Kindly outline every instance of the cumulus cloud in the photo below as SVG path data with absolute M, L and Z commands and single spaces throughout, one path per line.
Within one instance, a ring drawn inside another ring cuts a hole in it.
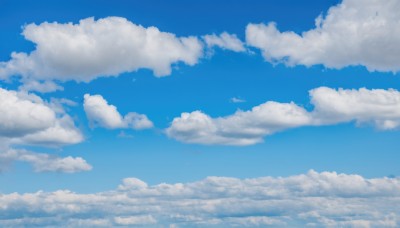
M 102 76 L 116 76 L 122 73 L 136 71 L 143 68 L 152 70 L 156 76 L 165 76 L 171 74 L 171 65 L 181 62 L 188 65 L 195 65 L 203 53 L 202 43 L 195 37 L 176 37 L 173 33 L 162 32 L 156 27 L 144 27 L 133 23 L 124 18 L 118 17 L 108 17 L 101 19 L 88 18 L 80 20 L 78 24 L 68 23 L 53 23 L 29 24 L 25 26 L 22 33 L 25 38 L 36 45 L 36 49 L 30 53 L 12 53 L 9 62 L 0 62 L 0 78 L 6 79 L 17 74 L 26 80 L 53 80 L 64 81 L 71 80 L 87 82 Z
M 167 135 L 180 141 L 191 143 L 210 144 L 245 145 L 254 144 L 262 141 L 263 137 L 285 129 L 302 126 L 310 124 L 311 119 L 307 111 L 293 103 L 279 103 L 270 101 L 255 107 L 248 111 L 238 111 L 232 115 L 226 117 L 212 118 L 200 111 L 196 111 L 189 113 L 182 113 L 180 117 L 174 118 L 170 126 L 166 131 Z
M 32 165 L 35 172 L 55 172 L 72 173 L 91 170 L 93 168 L 85 160 L 80 157 L 75 158 L 70 156 L 63 158 L 59 157 L 55 155 L 51 155 L 42 153 L 37 153 L 24 150 L 8 149 L 10 150 L 0 153 L 0 164 L 2 164 L 2 170 L 9 166 L 14 162 L 26 162 Z
M 386 90 L 380 89 L 374 89 L 370 90 L 363 88 L 358 90 L 342 89 L 337 90 L 325 87 L 320 87 L 310 91 L 311 102 L 314 106 L 314 110 L 308 111 L 302 107 L 293 103 L 281 103 L 270 101 L 255 107 L 248 111 L 244 111 L 240 110 L 229 116 L 213 118 L 206 114 L 200 111 L 196 111 L 189 113 L 182 113 L 180 117 L 175 117 L 169 128 L 166 129 L 166 134 L 170 137 L 186 143 L 213 144 L 238 145 L 248 145 L 258 143 L 263 141 L 263 137 L 281 131 L 292 128 L 304 126 L 312 126 L 329 125 L 355 121 L 359 124 L 373 124 L 378 128 L 383 130 L 396 129 L 400 126 L 400 92 L 393 89 Z
M 36 225 L 85 227 L 89 226 L 150 225 L 177 227 L 199 226 L 206 227 L 229 227 L 233 226 L 262 227 L 268 226 L 281 227 L 301 226 L 330 227 L 398 227 L 400 223 L 399 215 L 400 207 L 400 178 L 381 178 L 367 179 L 358 175 L 339 174 L 335 172 L 316 172 L 312 170 L 305 174 L 287 177 L 264 177 L 248 179 L 242 179 L 223 177 L 211 177 L 192 183 L 161 184 L 150 186 L 144 182 L 135 178 L 127 178 L 116 190 L 89 194 L 80 194 L 65 190 L 50 192 L 0 194 L 0 226 L 27 226 Z
M 214 34 L 208 35 L 203 36 L 203 38 L 208 47 L 211 48 L 215 46 L 219 47 L 226 50 L 230 50 L 236 52 L 242 52 L 246 51 L 246 47 L 245 49 L 244 44 L 240 39 L 238 39 L 236 35 L 227 33 L 228 32 L 224 32 L 219 35 Z
M 152 128 L 154 124 L 148 119 L 146 115 L 133 112 L 131 112 L 122 117 L 115 106 L 110 104 L 100 95 L 96 95 L 84 94 L 84 109 L 91 125 L 96 126 L 103 127 L 111 129 L 122 128 L 143 129 Z
M 7 90 L 0 88 L 0 137 L 8 138 L 12 144 L 35 144 L 51 146 L 57 146 L 69 144 L 74 144 L 83 141 L 83 136 L 79 129 L 77 129 L 73 121 L 69 115 L 63 112 L 61 106 L 57 104 L 48 103 L 44 101 L 39 97 L 30 93 Z M 53 109 L 52 106 L 57 106 L 59 109 Z
M 336 90 L 325 87 L 321 87 L 310 91 L 311 102 L 315 107 L 314 114 L 316 123 L 333 123 L 346 122 L 354 120 L 358 123 L 372 123 L 378 128 L 384 130 L 395 129 L 400 126 L 400 92 L 393 89 L 386 90 L 380 89 L 374 89 L 370 90 L 363 88 L 356 90 L 348 90 L 342 89 Z
M 400 63 L 399 59 L 400 49 L 400 17 L 398 13 L 400 6 L 400 2 L 396 0 L 383 1 L 371 0 L 359 1 L 361 0 L 343 0 L 341 3 L 330 8 L 325 16 L 319 16 L 315 21 L 315 28 L 301 34 L 297 34 L 291 31 L 282 32 L 278 30 L 276 24 L 272 22 L 268 24 L 249 24 L 246 29 L 246 40 L 247 44 L 260 49 L 264 58 L 268 61 L 274 63 L 278 63 L 282 62 L 290 66 L 299 65 L 312 66 L 320 63 L 326 67 L 339 69 L 348 66 L 354 66 L 361 65 L 366 67 L 369 71 L 398 72 L 400 69 Z

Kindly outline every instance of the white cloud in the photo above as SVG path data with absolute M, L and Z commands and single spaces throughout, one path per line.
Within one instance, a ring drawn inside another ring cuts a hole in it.
M 74 123 L 70 116 L 64 112 L 61 103 L 65 101 L 55 99 L 53 103 L 48 103 L 44 101 L 39 97 L 30 93 L 7 90 L 0 88 L 0 137 L 7 138 L 11 144 L 33 144 L 49 146 L 59 146 L 69 144 L 73 144 L 81 142 L 84 138 L 80 130 L 76 128 Z
M 23 150 L 10 149 L 0 153 L 0 164 L 4 164 L 3 169 L 11 165 L 11 163 L 18 161 L 30 163 L 33 167 L 34 171 L 39 172 L 55 172 L 72 173 L 91 170 L 92 168 L 85 160 L 80 157 L 75 158 L 70 156 L 63 158 L 53 155 L 46 154 L 42 153 L 36 153 Z
M 308 111 L 298 105 L 291 103 L 279 103 L 270 101 L 255 107 L 248 111 L 238 111 L 231 116 L 214 118 L 200 111 L 196 111 L 189 113 L 182 113 L 180 117 L 174 118 L 170 127 L 166 129 L 166 134 L 170 137 L 186 143 L 213 144 L 238 145 L 248 145 L 262 142 L 264 137 L 280 131 L 292 128 L 304 126 L 311 126 L 328 125 L 355 121 L 358 123 L 371 123 L 381 130 L 395 129 L 400 126 L 400 92 L 392 89 L 386 90 L 378 89 L 370 90 L 363 88 L 357 90 L 333 89 L 325 87 L 321 87 L 310 91 L 311 102 L 314 106 L 314 111 Z
M 358 123 L 371 123 L 381 130 L 395 129 L 400 126 L 400 92 L 393 89 L 386 90 L 380 89 L 374 89 L 370 90 L 363 88 L 356 90 L 350 90 L 340 89 L 336 90 L 325 87 L 321 87 L 310 91 L 311 102 L 315 107 L 314 114 L 316 122 L 329 123 L 347 122 L 354 120 Z
M 264 177 L 249 179 L 242 179 L 222 177 L 209 177 L 198 182 L 170 184 L 164 183 L 152 186 L 135 178 L 126 178 L 117 190 L 88 194 L 80 194 L 65 190 L 50 192 L 0 194 L 0 226 L 27 226 L 34 225 L 87 227 L 87 226 L 152 225 L 178 227 L 198 226 L 205 227 L 228 227 L 235 226 L 260 227 L 269 226 L 280 227 L 305 226 L 328 227 L 398 227 L 400 223 L 399 215 L 400 207 L 400 178 L 381 178 L 367 179 L 357 175 L 340 174 L 333 172 L 316 172 L 312 170 L 305 174 L 287 177 Z
M 148 119 L 146 115 L 131 112 L 122 117 L 115 106 L 110 104 L 100 95 L 96 95 L 84 94 L 84 109 L 91 125 L 113 129 L 120 128 L 145 129 L 153 127 L 153 123 Z
M 171 74 L 171 65 L 180 62 L 190 65 L 195 65 L 203 53 L 202 43 L 195 37 L 176 37 L 173 33 L 162 32 L 155 27 L 145 28 L 120 17 L 108 17 L 97 20 L 90 18 L 80 20 L 78 24 L 69 23 L 63 24 L 55 22 L 51 23 L 46 22 L 39 25 L 29 24 L 24 27 L 23 34 L 26 39 L 35 43 L 36 49 L 30 53 L 12 53 L 11 58 L 8 62 L 0 62 L 0 78 L 6 79 L 14 75 L 19 75 L 26 80 L 55 80 L 64 81 L 71 80 L 87 82 L 102 76 L 116 76 L 122 73 L 135 71 L 143 68 L 152 70 L 156 76 L 165 76 Z
M 36 91 L 42 93 L 46 93 L 53 92 L 58 90 L 62 90 L 64 89 L 62 86 L 58 85 L 52 81 L 46 81 L 42 82 L 38 81 L 34 81 L 30 80 L 32 81 L 27 81 L 23 83 L 24 84 L 19 87 L 19 90 L 26 91 Z
M 230 50 L 236 52 L 242 52 L 246 51 L 246 47 L 245 49 L 244 44 L 240 39 L 238 39 L 236 35 L 227 33 L 228 32 L 224 32 L 219 35 L 214 34 L 208 35 L 203 36 L 203 38 L 208 47 L 211 48 L 215 46 L 219 47 L 223 49 Z
M 263 55 L 266 60 L 273 63 L 282 62 L 290 66 L 298 65 L 313 66 L 311 65 L 321 64 L 329 68 L 334 68 L 339 69 L 348 66 L 363 65 L 370 71 L 397 72 L 400 70 L 400 63 L 399 59 L 400 47 L 400 16 L 397 11 L 400 7 L 400 2 L 396 0 L 383 1 L 373 0 L 343 0 L 341 4 L 331 7 L 328 11 L 325 17 L 320 16 L 316 19 L 315 28 L 304 32 L 300 35 L 291 31 L 281 32 L 278 30 L 275 23 L 263 24 L 249 24 L 246 29 L 246 38 L 247 44 L 260 49 Z
M 7 137 L 17 137 L 49 128 L 56 122 L 56 116 L 54 112 L 42 102 L 40 98 L 32 95 L 10 91 L 0 88 L 0 136 Z
M 118 216 L 114 218 L 115 223 L 118 225 L 128 226 L 137 225 L 145 225 L 154 224 L 158 222 L 150 215 L 142 215 L 140 216 L 134 216 L 120 217 Z

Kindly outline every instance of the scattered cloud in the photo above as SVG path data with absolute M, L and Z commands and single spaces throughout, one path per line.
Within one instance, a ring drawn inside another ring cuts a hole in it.
M 215 46 L 226 50 L 230 50 L 236 52 L 242 52 L 246 51 L 246 47 L 245 49 L 244 44 L 240 39 L 239 40 L 235 34 L 230 34 L 226 32 L 224 32 L 219 35 L 214 34 L 208 35 L 203 36 L 204 41 L 207 45 L 207 47 L 211 48 Z
M 122 117 L 115 106 L 110 104 L 100 95 L 96 95 L 84 94 L 84 109 L 91 125 L 91 126 L 96 127 L 96 126 L 101 127 L 112 129 L 121 128 L 130 128 L 138 130 L 141 129 L 147 129 L 153 127 L 153 123 L 148 119 L 146 115 L 131 112 Z
M 108 17 L 100 19 L 88 18 L 80 20 L 78 24 L 68 23 L 63 24 L 55 22 L 51 23 L 45 22 L 38 25 L 34 24 L 29 24 L 25 26 L 22 33 L 25 38 L 36 45 L 36 49 L 30 53 L 23 53 L 12 52 L 9 62 L 0 62 L 0 78 L 7 79 L 13 76 L 19 76 L 28 81 L 35 81 L 39 80 L 48 81 L 54 80 L 63 81 L 71 80 L 87 82 L 99 77 L 116 76 L 125 72 L 132 72 L 142 68 L 152 70 L 156 76 L 165 76 L 171 74 L 171 65 L 180 62 L 190 65 L 195 65 L 203 54 L 203 44 L 195 37 L 176 37 L 173 33 L 162 32 L 156 27 L 144 27 L 133 23 L 124 18 L 118 17 Z M 33 87 L 37 89 L 38 85 L 34 82 L 24 87 Z
M 241 98 L 236 97 L 232 97 L 230 100 L 231 103 L 243 103 L 247 101 Z
M 24 150 L 9 149 L 9 150 L 0 153 L 0 163 L 2 167 L 2 172 L 6 168 L 10 166 L 14 162 L 26 162 L 31 164 L 35 172 L 54 172 L 73 173 L 92 170 L 92 166 L 88 164 L 85 160 L 80 157 L 75 158 L 70 156 L 63 158 L 59 157 L 55 155 L 51 155 L 42 153 L 37 153 Z
M 330 8 L 325 16 L 321 15 L 315 19 L 315 28 L 300 34 L 289 31 L 282 32 L 278 30 L 276 24 L 272 22 L 267 24 L 249 24 L 246 29 L 246 44 L 260 49 L 265 60 L 272 63 L 284 63 L 289 66 L 300 65 L 310 66 L 314 65 L 321 64 L 328 68 L 332 68 L 339 69 L 344 67 L 361 65 L 366 67 L 369 71 L 396 72 L 400 71 L 400 62 L 398 57 L 400 52 L 400 17 L 398 13 L 400 6 L 400 1 L 384 1 L 368 0 L 364 1 L 354 0 L 343 0 L 341 3 Z
M 135 178 L 127 178 L 116 190 L 89 194 L 80 194 L 65 190 L 50 192 L 0 194 L 0 225 L 5 226 L 61 226 L 85 227 L 89 226 L 146 225 L 158 225 L 174 227 L 200 226 L 205 227 L 226 227 L 235 226 L 260 227 L 269 226 L 280 227 L 297 226 L 336 227 L 398 227 L 400 223 L 398 215 L 400 200 L 400 178 L 381 178 L 367 179 L 358 175 L 339 174 L 335 172 L 316 172 L 312 170 L 307 173 L 288 177 L 264 177 L 249 179 L 242 179 L 223 177 L 209 177 L 203 180 L 191 183 L 161 184 L 150 186 L 144 182 Z
M 61 92 L 64 88 L 61 86 L 52 81 L 44 81 L 42 82 L 34 80 L 30 80 L 32 81 L 27 81 L 22 84 L 19 88 L 20 89 L 18 90 L 30 92 L 28 91 L 34 91 L 42 93 L 47 93 L 56 91 L 61 90 Z
M 240 145 L 249 145 L 261 142 L 265 136 L 281 131 L 292 128 L 304 126 L 312 126 L 329 125 L 355 121 L 359 124 L 373 124 L 378 128 L 383 130 L 396 129 L 400 126 L 400 92 L 393 89 L 386 90 L 380 89 L 374 89 L 370 90 L 363 88 L 358 90 L 342 89 L 337 90 L 325 87 L 320 87 L 310 91 L 311 102 L 314 106 L 314 111 L 308 111 L 302 107 L 293 103 L 281 103 L 270 101 L 255 107 L 248 111 L 239 110 L 232 115 L 224 117 L 213 118 L 206 114 L 200 111 L 196 111 L 189 113 L 182 113 L 180 117 L 174 118 L 169 128 L 166 129 L 166 134 L 170 137 L 186 143 L 211 144 Z

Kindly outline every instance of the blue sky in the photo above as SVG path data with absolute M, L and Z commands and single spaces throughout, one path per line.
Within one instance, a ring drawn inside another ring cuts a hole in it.
M 59 190 L 68 190 L 81 194 L 106 192 L 130 184 L 120 182 L 125 178 L 135 178 L 134 187 L 141 180 L 157 189 L 160 183 L 181 183 L 195 189 L 190 183 L 207 182 L 209 176 L 238 178 L 287 177 L 290 190 L 290 177 L 301 179 L 302 174 L 313 180 L 337 175 L 339 182 L 347 183 L 338 173 L 358 175 L 366 181 L 381 180 L 395 189 L 399 188 L 399 166 L 400 108 L 398 47 L 399 29 L 395 10 L 400 4 L 393 0 L 388 7 L 371 0 L 371 10 L 355 0 L 329 1 L 246 1 L 234 0 L 229 3 L 210 1 L 102 1 L 21 1 L 1 0 L 0 5 L 0 84 L 3 92 L 3 112 L 17 117 L 12 121 L 8 115 L 0 116 L 0 142 L 3 155 L 0 159 L 0 198 L 15 192 L 21 195 L 42 191 L 50 193 Z M 181 222 L 156 213 L 134 216 L 122 212 L 109 221 L 99 221 L 107 226 L 134 225 L 145 225 L 159 227 L 195 227 L 205 225 L 229 226 L 298 225 L 314 222 L 318 226 L 359 226 L 363 220 L 373 227 L 382 225 L 383 218 L 354 217 L 343 215 L 338 223 L 325 223 L 321 220 L 309 221 L 300 216 L 294 222 L 269 220 L 271 214 L 248 209 L 247 215 L 218 217 L 220 223 Z M 32 218 L 36 216 L 21 209 L 4 210 L 0 224 L 13 227 L 12 218 Z M 49 133 L 54 139 L 41 141 L 43 135 L 29 135 L 51 129 L 59 123 L 72 135 Z M 388 226 L 399 224 L 399 207 L 376 208 L 379 213 L 394 215 Z M 129 45 L 149 34 L 152 25 L 162 34 L 139 47 Z M 74 223 L 79 214 L 63 217 L 72 226 L 95 226 L 96 223 Z M 44 91 L 28 83 L 51 83 Z M 349 186 L 352 196 L 369 195 Z M 205 39 L 206 34 L 223 43 L 212 44 Z M 62 223 L 51 220 L 36 224 L 51 226 Z M 347 188 L 332 195 L 339 198 L 348 193 Z M 367 197 L 363 208 L 371 207 L 373 199 Z M 27 57 L 10 57 L 13 52 L 25 53 Z M 7 108 L 7 102 L 13 99 L 22 101 Z M 101 20 L 109 26 L 106 33 L 102 33 Z M 204 221 L 211 216 L 192 212 Z M 127 113 L 132 113 L 139 119 L 127 120 Z M 183 113 L 187 113 L 195 122 L 185 121 Z M 323 189 L 322 197 L 330 197 L 330 190 Z M 89 30 L 83 30 L 83 19 L 87 19 Z M 18 225 L 31 226 L 35 224 L 25 220 Z M 236 217 L 247 217 L 251 220 L 236 221 Z M 144 30 L 129 30 L 140 24 Z M 37 213 L 49 215 L 38 206 Z M 335 216 L 320 213 L 333 221 Z M 223 31 L 231 38 L 223 41 Z M 322 26 L 315 25 L 320 15 Z M 94 210 L 85 212 L 92 215 L 100 212 Z M 46 113 L 53 118 L 53 122 L 44 117 Z M 236 42 L 240 49 L 228 46 Z M 44 126 L 35 132 L 32 126 Z M 262 107 L 259 114 L 253 107 Z M 383 191 L 378 194 L 397 195 Z M 172 202 L 176 202 L 175 196 L 170 196 Z

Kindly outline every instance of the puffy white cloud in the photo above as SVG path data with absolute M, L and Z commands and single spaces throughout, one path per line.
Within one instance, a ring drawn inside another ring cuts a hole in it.
M 49 146 L 59 146 L 69 144 L 73 144 L 81 142 L 84 138 L 79 129 L 77 129 L 73 121 L 69 115 L 65 113 L 61 105 L 64 101 L 53 100 L 55 103 L 48 103 L 44 101 L 39 97 L 30 93 L 7 90 L 0 88 L 0 137 L 7 138 L 11 144 L 33 144 Z
M 291 31 L 281 32 L 278 30 L 275 23 L 263 24 L 249 24 L 246 29 L 246 38 L 247 44 L 260 49 L 265 59 L 270 62 L 275 63 L 282 62 L 290 66 L 297 65 L 311 66 L 312 65 L 321 64 L 329 68 L 335 68 L 339 69 L 348 66 L 363 65 L 370 71 L 397 72 L 400 70 L 400 63 L 399 59 L 400 49 L 400 16 L 397 11 L 400 7 L 400 2 L 396 0 L 381 1 L 377 0 L 343 0 L 341 3 L 330 8 L 325 16 L 320 15 L 316 20 L 315 28 L 301 34 L 297 34 Z
M 262 141 L 263 136 L 272 134 L 278 131 L 286 129 L 310 124 L 311 120 L 307 111 L 293 103 L 279 103 L 271 101 L 255 107 L 248 111 L 238 111 L 231 116 L 215 118 L 214 119 L 200 111 L 195 111 L 191 113 L 182 113 L 181 117 L 178 117 L 173 120 L 171 125 L 166 131 L 168 136 L 184 142 L 194 143 L 209 144 L 247 145 L 257 143 Z
M 332 123 L 345 122 L 354 120 L 360 123 L 371 123 L 380 129 L 394 129 L 400 127 L 400 92 L 393 89 L 386 90 L 380 89 L 374 89 L 370 90 L 363 88 L 358 90 L 342 89 L 335 90 L 327 87 L 321 87 L 310 91 L 311 102 L 315 107 L 314 114 L 316 122 L 327 123 Z
M 182 113 L 180 117 L 174 118 L 170 127 L 166 129 L 166 134 L 170 137 L 186 143 L 213 144 L 240 145 L 248 145 L 261 142 L 265 136 L 284 130 L 296 127 L 307 126 L 314 126 L 335 124 L 353 121 L 360 123 L 371 123 L 383 130 L 392 129 L 397 129 L 400 125 L 400 92 L 392 89 L 387 90 L 377 89 L 370 90 L 363 88 L 356 90 L 337 89 L 337 90 L 325 87 L 321 87 L 310 91 L 311 102 L 314 106 L 314 111 L 308 111 L 298 105 L 291 103 L 279 103 L 270 101 L 255 107 L 248 111 L 238 111 L 231 116 L 214 118 L 200 111 L 196 111 L 189 113 Z
M 215 46 L 219 47 L 223 49 L 229 50 L 237 52 L 242 52 L 246 51 L 246 47 L 245 49 L 244 44 L 240 39 L 238 39 L 236 35 L 227 33 L 228 32 L 224 32 L 219 35 L 214 34 L 202 36 L 207 46 L 211 48 Z
M 65 190 L 50 192 L 0 194 L 0 226 L 29 226 L 34 225 L 88 227 L 86 226 L 151 225 L 178 227 L 198 226 L 207 227 L 226 227 L 235 226 L 262 227 L 266 226 L 283 227 L 301 226 L 332 227 L 398 227 L 400 223 L 399 215 L 400 207 L 400 178 L 379 178 L 367 179 L 358 175 L 339 174 L 335 172 L 316 172 L 312 170 L 305 174 L 287 177 L 264 177 L 248 179 L 242 179 L 222 177 L 209 177 L 198 182 L 170 184 L 164 183 L 151 186 L 135 178 L 126 178 L 117 190 L 88 194 L 80 194 Z
M 42 153 L 36 153 L 24 150 L 9 149 L 9 150 L 0 153 L 0 164 L 6 165 L 1 167 L 4 168 L 8 167 L 12 163 L 17 161 L 30 163 L 33 167 L 34 171 L 39 172 L 55 172 L 72 173 L 91 170 L 93 168 L 85 160 L 80 157 L 75 158 L 70 156 L 63 158 L 53 155 L 46 154 Z
M 23 34 L 26 39 L 35 43 L 36 49 L 30 53 L 12 53 L 11 58 L 8 62 L 0 62 L 0 78 L 8 78 L 14 75 L 21 75 L 24 79 L 35 80 L 51 80 L 55 79 L 61 81 L 71 80 L 88 82 L 98 77 L 107 76 L 116 76 L 122 73 L 135 71 L 143 68 L 153 70 L 156 76 L 165 76 L 171 74 L 171 65 L 180 62 L 190 65 L 196 64 L 203 53 L 203 44 L 195 37 L 176 37 L 173 33 L 162 32 L 155 27 L 145 28 L 120 17 L 107 17 L 102 19 L 95 20 L 91 18 L 80 20 L 78 24 L 69 23 L 63 24 L 55 22 L 51 23 L 46 22 L 38 25 L 34 24 L 29 24 L 24 27 Z
M 15 91 L 10 91 L 0 88 L 0 136 L 7 137 L 16 137 L 46 129 L 52 126 L 56 121 L 56 115 L 51 109 L 41 102 L 40 98 L 27 95 L 23 93 L 19 93 Z
M 152 128 L 154 124 L 148 119 L 146 115 L 131 112 L 122 117 L 115 106 L 110 104 L 100 95 L 96 95 L 84 94 L 84 109 L 91 125 L 94 126 L 98 126 L 112 129 L 121 128 L 143 129 Z

